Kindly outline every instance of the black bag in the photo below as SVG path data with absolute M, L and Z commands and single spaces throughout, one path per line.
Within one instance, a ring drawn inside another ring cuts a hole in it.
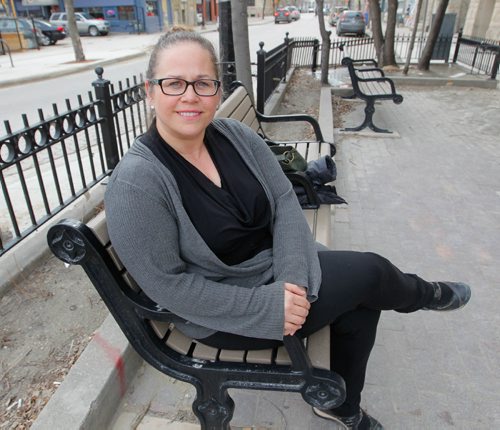
M 298 151 L 294 148 L 290 146 L 274 145 L 269 147 L 276 156 L 278 161 L 284 172 L 290 172 L 305 171 L 307 168 L 307 162 Z

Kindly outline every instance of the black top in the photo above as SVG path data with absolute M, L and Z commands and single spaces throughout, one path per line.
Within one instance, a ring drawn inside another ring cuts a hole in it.
M 161 138 L 154 123 L 141 140 L 172 173 L 178 185 L 183 203 L 185 209 L 198 232 L 210 248 L 220 260 L 229 265 L 237 264 L 253 257 L 261 251 L 272 247 L 272 235 L 270 230 L 271 210 L 265 191 L 229 140 L 211 125 L 206 129 L 205 144 L 221 178 L 221 188 L 216 185 L 200 171 L 178 153 Z

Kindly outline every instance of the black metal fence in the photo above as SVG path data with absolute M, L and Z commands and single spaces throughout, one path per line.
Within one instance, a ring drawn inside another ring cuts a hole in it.
M 146 129 L 147 115 L 143 85 L 135 76 L 132 84 L 128 79 L 124 88 L 120 82 L 117 90 L 109 81 L 102 79 L 102 68 L 97 80 L 92 83 L 96 93 L 88 92 L 88 102 L 84 102 L 81 96 L 77 98 L 78 106 L 73 108 L 67 99 L 64 112 L 59 112 L 57 105 L 53 104 L 53 112 L 46 117 L 42 110 L 38 110 L 39 119 L 32 123 L 23 115 L 24 128 L 13 132 L 8 121 L 4 122 L 6 134 L 0 138 L 0 184 L 2 191 L 0 201 L 0 256 L 107 176 L 130 145 L 134 136 Z
M 290 41 L 288 34 L 283 43 L 268 51 L 264 51 L 264 42 L 259 43 L 260 49 L 257 53 L 257 110 L 264 113 L 264 106 L 266 101 L 270 96 L 274 90 L 281 82 L 286 80 L 286 73 L 290 66 L 289 57 L 289 49 Z
M 491 79 L 496 79 L 499 70 L 500 60 L 500 41 L 497 41 L 467 36 L 463 36 L 462 32 L 459 32 L 456 47 L 453 58 L 453 62 L 462 64 L 470 67 L 470 74 L 486 74 L 490 75 Z

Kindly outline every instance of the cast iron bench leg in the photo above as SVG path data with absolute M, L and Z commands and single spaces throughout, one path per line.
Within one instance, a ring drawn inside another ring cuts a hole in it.
M 201 384 L 196 386 L 197 390 L 197 395 L 192 405 L 193 411 L 198 418 L 200 422 L 202 430 L 230 430 L 229 423 L 233 417 L 235 405 L 233 400 L 229 395 L 226 388 L 222 386 L 222 381 L 219 381 L 214 374 L 210 374 L 201 380 Z
M 384 133 L 393 133 L 390 130 L 377 127 L 373 122 L 373 115 L 375 111 L 375 106 L 374 108 L 375 100 L 366 100 L 366 106 L 364 110 L 365 114 L 365 118 L 363 122 L 360 126 L 356 127 L 348 128 L 344 128 L 343 131 L 359 131 L 367 127 L 368 127 L 375 132 Z

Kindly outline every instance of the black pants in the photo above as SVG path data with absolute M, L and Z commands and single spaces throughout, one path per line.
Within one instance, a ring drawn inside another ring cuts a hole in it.
M 312 305 L 305 323 L 298 334 L 303 337 L 310 335 L 328 324 L 331 328 L 331 369 L 341 375 L 346 382 L 347 394 L 345 403 L 335 410 L 338 415 L 347 416 L 358 413 L 368 360 L 374 343 L 381 310 L 395 310 L 399 312 L 413 312 L 427 305 L 433 298 L 433 288 L 429 283 L 415 275 L 403 273 L 385 258 L 373 253 L 364 253 L 349 251 L 324 251 L 319 253 L 322 275 L 322 282 L 318 299 Z M 219 332 L 200 340 L 204 344 L 223 349 L 266 349 L 278 346 L 282 342 L 271 340 L 259 339 Z

